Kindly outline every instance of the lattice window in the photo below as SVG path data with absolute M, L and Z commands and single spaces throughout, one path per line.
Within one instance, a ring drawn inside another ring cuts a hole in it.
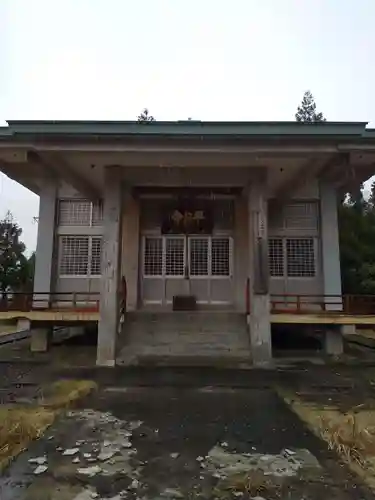
M 287 269 L 287 273 L 288 277 L 314 277 L 316 272 L 315 265 L 314 238 L 288 238 L 286 241 Z
M 193 238 L 189 240 L 190 248 L 190 276 L 208 276 L 208 239 L 198 238 Z
M 60 275 L 73 275 L 77 276 L 81 275 L 86 276 L 88 273 L 89 237 L 69 236 L 65 236 L 61 238 L 60 255 Z
M 102 239 L 99 237 L 92 237 L 91 240 L 91 275 L 100 275 L 101 273 L 101 257 L 102 243 Z
M 165 271 L 167 276 L 183 276 L 184 274 L 185 260 L 184 256 L 185 252 L 185 240 L 182 238 L 166 238 L 166 256 Z
M 94 204 L 87 200 L 66 199 L 68 200 L 59 200 L 58 221 L 60 226 L 90 226 L 101 225 L 103 217 L 102 204 Z
M 87 277 L 100 275 L 101 251 L 101 237 L 77 236 L 64 236 L 60 237 L 59 254 L 59 276 L 82 276 Z
M 211 276 L 230 276 L 230 242 L 229 238 L 213 238 L 211 244 Z
M 92 205 L 92 226 L 95 226 L 102 225 L 103 221 L 103 202 L 99 202 Z
M 144 276 L 161 276 L 163 273 L 163 242 L 162 238 L 158 237 L 148 237 L 145 239 L 144 258 Z
M 270 238 L 269 241 L 269 246 L 268 250 L 269 254 L 269 268 L 270 276 L 275 277 L 284 277 L 284 259 L 283 242 L 282 238 Z
M 285 229 L 306 230 L 316 230 L 318 226 L 318 212 L 317 203 L 312 202 L 308 203 L 296 203 L 285 206 L 283 211 L 284 213 L 284 225 Z

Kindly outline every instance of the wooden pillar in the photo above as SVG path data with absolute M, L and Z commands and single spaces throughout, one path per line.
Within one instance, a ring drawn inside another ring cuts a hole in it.
M 326 182 L 320 182 L 320 223 L 321 245 L 322 261 L 323 283 L 323 292 L 325 296 L 325 309 L 330 311 L 335 310 L 342 311 L 341 294 L 342 294 L 341 283 L 340 255 L 337 207 L 337 195 L 334 186 Z
M 38 225 L 37 243 L 35 257 L 34 290 L 33 303 L 33 307 L 47 308 L 49 304 L 52 280 L 52 276 L 54 269 L 55 258 L 54 253 L 54 244 L 57 194 L 57 183 L 55 179 L 44 179 L 40 194 L 39 218 Z
M 252 181 L 249 187 L 248 197 L 249 239 L 249 272 L 250 284 L 249 288 L 250 308 L 250 312 L 248 320 L 252 354 L 252 359 L 255 366 L 268 366 L 272 361 L 272 351 L 270 315 L 269 278 L 268 255 L 268 231 L 267 210 L 268 202 L 266 196 L 266 177 L 265 172 L 259 172 L 258 177 Z
M 126 279 L 127 289 L 127 298 L 126 311 L 133 311 L 137 309 L 138 302 L 139 252 L 139 235 L 140 211 L 139 200 L 134 199 L 130 190 L 124 190 L 123 203 L 122 239 L 122 273 Z
M 119 295 L 120 273 L 121 223 L 122 200 L 121 172 L 119 167 L 105 167 L 104 186 L 104 203 L 103 224 L 104 230 L 102 246 L 101 278 L 100 299 L 100 318 L 98 328 L 97 365 L 102 366 L 114 366 L 116 355 L 116 343 L 118 331 L 119 317 Z

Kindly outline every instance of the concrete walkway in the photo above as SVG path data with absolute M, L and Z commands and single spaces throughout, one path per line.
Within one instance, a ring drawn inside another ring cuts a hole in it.
M 335 456 L 326 452 L 326 446 L 310 434 L 270 388 L 241 388 L 201 386 L 193 388 L 139 387 L 106 387 L 76 410 L 67 412 L 48 432 L 46 436 L 37 442 L 12 465 L 0 480 L 0 500 L 88 500 L 92 498 L 119 500 L 123 498 L 144 499 L 221 498 L 315 500 L 371 499 L 373 495 L 358 484 L 344 466 L 338 464 Z

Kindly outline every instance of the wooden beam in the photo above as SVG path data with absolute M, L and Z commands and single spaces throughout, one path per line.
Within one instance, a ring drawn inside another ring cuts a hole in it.
M 308 161 L 301 167 L 293 178 L 286 181 L 274 194 L 275 202 L 279 206 L 291 198 L 296 191 L 305 183 L 317 177 L 320 179 L 331 182 L 338 187 L 356 179 L 355 173 L 356 169 L 354 165 L 350 165 L 350 158 L 348 153 L 340 153 L 339 155 L 320 157 L 314 158 Z
M 283 313 L 271 313 L 271 323 L 274 324 L 318 324 L 316 325 L 331 324 L 341 325 L 352 324 L 375 325 L 375 315 L 347 315 L 340 312 L 336 313 L 330 312 L 332 313 L 307 313 L 303 314 Z
M 14 171 L 14 166 L 8 164 L 0 159 L 0 171 L 12 180 L 22 185 L 34 193 L 39 194 L 40 189 L 39 185 L 35 181 L 35 179 L 28 176 L 22 176 L 22 178 L 16 175 Z
M 350 153 L 342 153 L 336 158 L 321 172 L 320 177 L 322 180 L 335 183 L 336 179 L 342 179 L 351 177 L 354 178 L 353 173 L 353 166 L 350 161 Z
M 307 181 L 312 180 L 318 176 L 327 166 L 332 159 L 330 157 L 327 163 L 327 155 L 310 159 L 300 168 L 298 170 L 291 180 L 289 177 L 274 193 L 273 198 L 281 203 L 285 202 L 292 197 L 295 192 L 304 185 Z
M 68 162 L 59 155 L 55 153 L 44 153 L 33 151 L 29 151 L 28 156 L 29 161 L 40 164 L 50 171 L 57 175 L 75 188 L 87 198 L 94 202 L 100 199 L 100 193 L 92 183 L 74 170 Z
M 35 322 L 49 322 L 53 323 L 60 322 L 77 322 L 98 321 L 100 317 L 100 312 L 84 311 L 62 311 L 64 310 L 56 311 L 47 310 L 45 311 L 19 311 L 15 310 L 13 311 L 0 311 L 0 320 L 9 320 L 21 318 L 25 318 Z
M 367 165 L 362 165 L 350 164 L 342 165 L 341 168 L 337 166 L 330 171 L 324 178 L 330 182 L 339 190 L 343 190 L 347 192 L 355 186 L 359 185 L 368 180 L 371 176 L 375 175 L 375 163 Z

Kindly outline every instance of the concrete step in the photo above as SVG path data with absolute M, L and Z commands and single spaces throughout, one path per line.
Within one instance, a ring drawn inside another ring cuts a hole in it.
M 243 360 L 249 360 L 250 354 L 250 345 L 245 314 L 230 312 L 183 312 L 161 313 L 137 312 L 128 314 L 124 325 L 122 339 L 123 347 L 118 361 L 127 364 L 141 363 L 144 359 L 192 359 L 196 357 L 207 359 L 237 358 Z
M 159 313 L 137 312 L 130 312 L 126 314 L 126 321 L 130 323 L 134 322 L 147 324 L 158 323 L 162 321 L 164 325 L 171 324 L 197 322 L 203 324 L 209 322 L 212 324 L 221 324 L 225 323 L 232 324 L 234 323 L 241 324 L 245 321 L 245 315 L 231 312 L 198 312 L 177 312 Z
M 161 327 L 165 330 L 176 329 L 180 331 L 190 331 L 193 326 L 195 330 L 210 331 L 220 329 L 225 330 L 229 328 L 235 330 L 246 326 L 246 319 L 245 315 L 234 313 L 183 313 L 177 312 L 172 314 L 168 313 L 153 314 L 149 313 L 140 314 L 138 313 L 131 313 L 126 316 L 125 324 L 134 327 L 140 327 L 152 331 Z
M 206 356 L 202 355 L 198 356 L 174 355 L 153 355 L 151 356 L 125 357 L 118 358 L 116 362 L 118 366 L 140 366 L 144 369 L 147 367 L 158 367 L 158 371 L 162 367 L 196 367 L 228 369 L 233 369 L 237 370 L 242 369 L 248 369 L 252 368 L 251 360 L 248 355 L 244 356 Z M 169 379 L 167 383 L 171 383 Z

